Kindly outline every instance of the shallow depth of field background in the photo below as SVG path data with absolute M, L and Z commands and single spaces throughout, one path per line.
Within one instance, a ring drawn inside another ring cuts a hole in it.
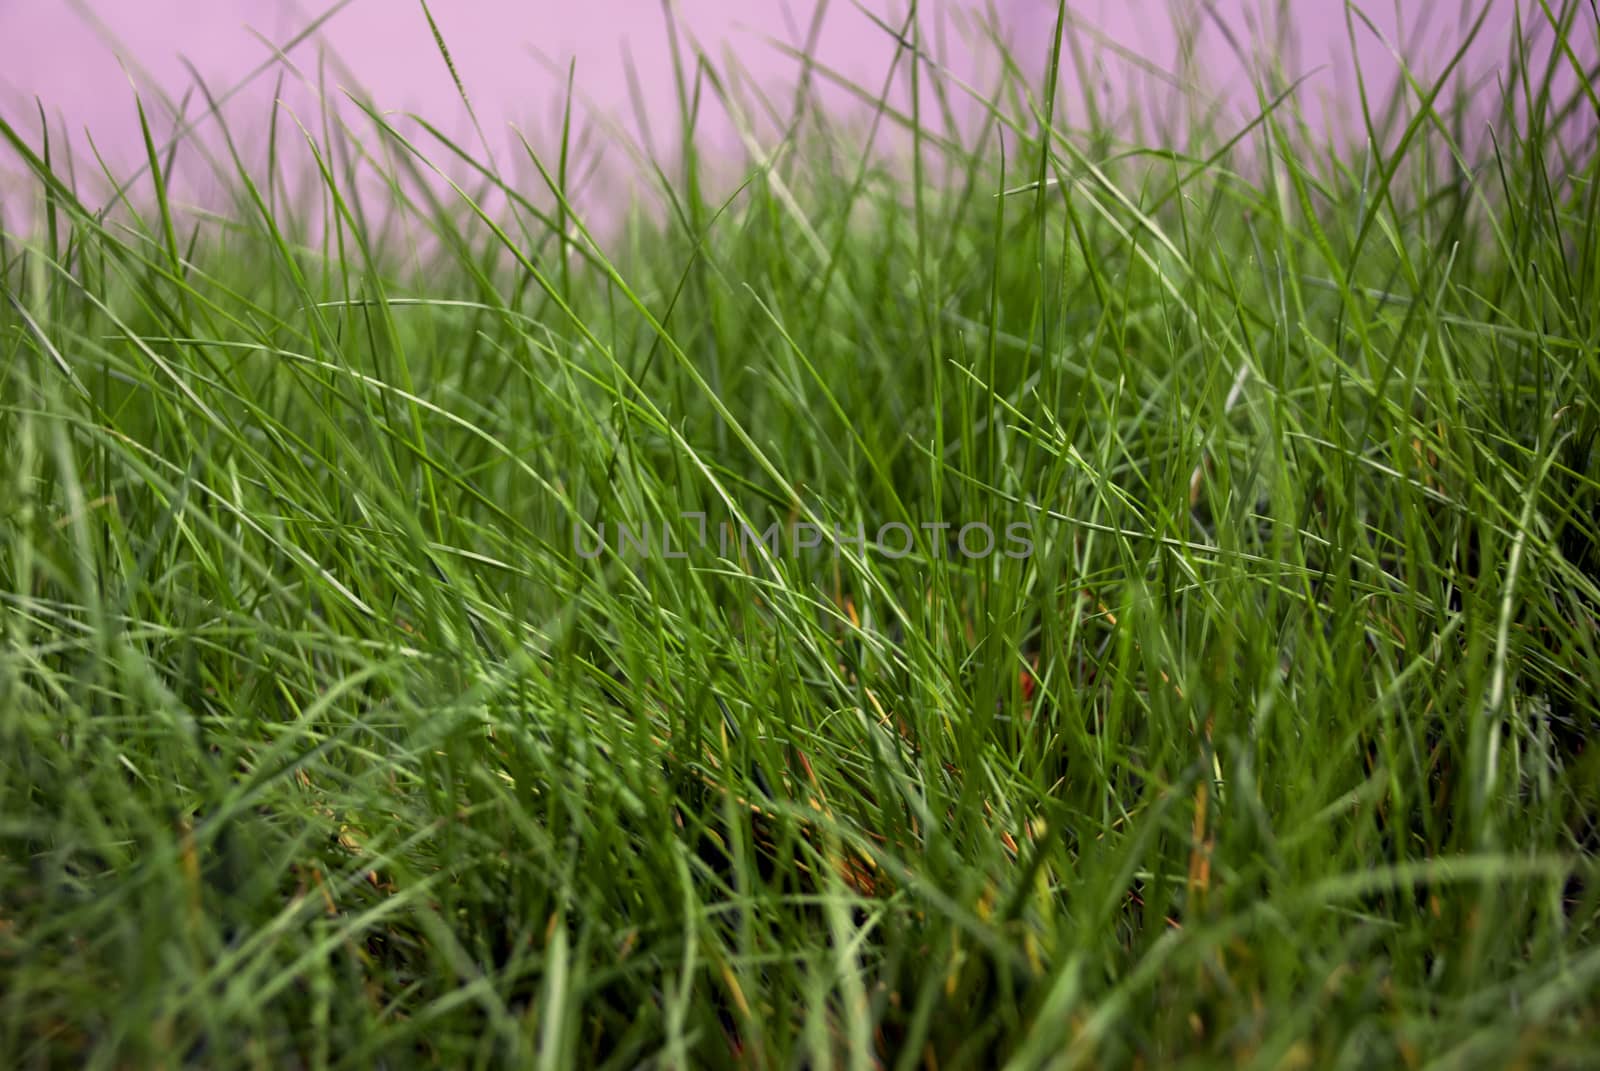
M 92 175 L 95 150 L 118 175 L 144 160 L 131 85 L 140 86 L 158 138 L 177 128 L 171 108 L 190 92 L 185 114 L 194 118 L 206 109 L 191 70 L 218 96 L 247 81 L 223 111 L 248 151 L 257 149 L 276 94 L 296 120 L 317 131 L 316 85 L 366 96 L 388 111 L 420 114 L 465 143 L 473 140 L 464 107 L 433 41 L 421 4 L 407 0 L 348 0 L 343 6 L 274 0 L 6 0 L 0 4 L 0 40 L 9 45 L 0 75 L 0 114 L 20 129 L 38 132 L 41 103 L 57 145 L 67 140 Z M 1275 66 L 1286 80 L 1310 75 L 1298 92 L 1302 111 L 1327 131 L 1359 128 L 1354 58 L 1380 96 L 1394 83 L 1397 51 L 1425 77 L 1437 74 L 1487 2 L 1489 14 L 1464 70 L 1466 83 L 1492 88 L 1493 66 L 1506 55 L 1515 0 L 1467 3 L 1387 0 L 1361 6 L 1370 26 L 1331 0 L 1218 0 L 1206 6 L 1181 0 L 1074 0 L 1068 12 L 1084 68 L 1068 58 L 1069 79 L 1095 78 L 1097 99 L 1125 122 L 1143 122 L 1147 137 L 1200 101 L 1228 127 L 1260 110 L 1248 70 Z M 648 113 L 641 148 L 670 158 L 677 133 L 672 57 L 664 5 L 656 0 L 608 0 L 579 4 L 534 0 L 459 0 L 432 8 L 495 152 L 515 155 L 514 127 L 543 150 L 560 130 L 567 71 L 575 69 L 578 122 L 593 128 L 585 152 L 590 175 L 630 171 L 609 131 L 640 135 L 636 99 Z M 819 7 L 794 0 L 669 0 L 686 33 L 679 43 L 737 63 L 755 84 L 774 91 L 791 84 L 800 67 L 775 41 L 803 48 Z M 920 6 L 925 47 L 982 93 L 993 84 L 980 22 L 997 27 L 1020 62 L 1045 64 L 1057 9 L 1051 0 L 929 1 Z M 824 5 L 814 52 L 818 60 L 857 85 L 879 92 L 894 53 L 893 41 L 862 9 L 898 25 L 905 16 L 906 0 L 865 0 Z M 695 132 L 700 151 L 740 153 L 732 124 L 715 100 L 707 100 Z M 339 8 L 315 35 L 287 51 L 288 64 L 246 80 L 280 46 L 334 6 Z M 171 177 L 180 195 L 203 197 L 211 182 L 202 162 L 191 160 Z M 0 158 L 0 195 L 29 190 L 10 159 Z M 1081 88 L 1064 79 L 1063 105 L 1071 110 Z M 822 91 L 846 110 L 849 96 L 825 85 Z M 14 227 L 21 211 L 14 195 L 7 221 Z M 597 114 L 616 121 L 616 129 L 592 121 Z

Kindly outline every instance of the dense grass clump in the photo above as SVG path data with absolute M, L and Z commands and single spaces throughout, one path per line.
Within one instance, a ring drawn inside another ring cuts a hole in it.
M 239 197 L 229 213 L 187 213 L 165 194 L 175 152 L 146 129 L 149 164 L 109 203 L 42 133 L 0 127 L 37 194 L 27 233 L 5 235 L 0 263 L 0 1051 L 4 1065 L 774 1067 L 1581 1066 L 1600 1032 L 1600 749 L 1600 226 L 1594 9 L 1572 2 L 1528 15 L 1495 84 L 1468 94 L 1404 78 L 1394 102 L 1361 99 L 1359 137 L 1320 137 L 1268 75 L 1255 119 L 1227 128 L 1201 110 L 1170 136 L 1127 129 L 1072 99 L 1068 33 L 1041 76 L 1014 62 L 982 93 L 955 83 L 923 49 L 916 21 L 898 27 L 900 99 L 867 87 L 860 124 L 830 118 L 810 91 L 775 100 L 683 45 L 684 152 L 642 169 L 663 210 L 592 222 L 579 211 L 577 139 L 515 166 L 365 107 L 306 136 L 315 182 L 295 187 L 286 141 L 259 170 L 230 136 L 207 146 Z M 696 109 L 711 100 L 740 117 L 753 157 L 729 191 L 694 149 Z

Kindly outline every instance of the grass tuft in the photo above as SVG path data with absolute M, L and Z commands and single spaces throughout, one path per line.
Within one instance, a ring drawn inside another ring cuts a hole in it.
M 623 143 L 659 210 L 594 218 L 583 188 L 595 171 L 570 68 L 555 158 L 522 139 L 515 167 L 443 134 L 357 101 L 272 137 L 263 174 L 215 116 L 236 90 L 199 86 L 221 139 L 178 163 L 210 162 L 235 201 L 203 213 L 167 196 L 179 139 L 160 142 L 140 102 L 145 165 L 98 204 L 62 144 L 0 122 L 40 208 L 0 252 L 0 1050 L 7 1066 L 1069 1067 L 1584 1066 L 1600 1029 L 1600 701 L 1600 218 L 1593 7 L 1553 0 L 1524 10 L 1501 67 L 1493 116 L 1453 78 L 1404 75 L 1387 101 L 1361 80 L 1356 137 L 1314 135 L 1294 86 L 1264 72 L 1257 114 L 1237 123 L 1200 101 L 1161 139 L 1126 127 L 1080 69 L 1089 46 L 1062 3 L 1047 69 L 1033 72 L 989 30 L 993 82 L 970 86 L 940 64 L 921 17 L 877 24 L 896 42 L 895 68 L 853 118 L 820 103 L 842 78 L 802 48 L 799 90 L 771 97 L 736 57 L 710 57 L 669 14 L 681 139 L 672 159 Z M 748 163 L 701 157 L 696 131 L 714 107 L 730 116 Z M 421 5 L 464 103 L 472 82 Z

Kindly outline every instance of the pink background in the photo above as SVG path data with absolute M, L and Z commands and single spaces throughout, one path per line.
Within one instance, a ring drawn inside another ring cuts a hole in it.
M 0 113 L 38 144 L 37 96 L 52 119 L 54 140 L 70 132 L 81 169 L 94 167 L 85 132 L 119 175 L 144 160 L 130 82 L 141 86 L 159 140 L 175 126 L 160 94 L 175 102 L 193 82 L 180 57 L 187 57 L 216 93 L 225 91 L 271 54 L 263 39 L 284 43 L 327 6 L 267 0 L 0 0 Z M 575 59 L 579 91 L 598 110 L 636 131 L 624 70 L 626 50 L 648 103 L 650 136 L 670 157 L 674 109 L 671 64 L 660 0 L 433 0 L 432 9 L 496 153 L 513 154 L 512 124 L 546 150 L 558 128 L 566 63 Z M 282 99 L 307 127 L 316 127 L 315 85 L 322 50 L 340 61 L 327 67 L 329 83 L 362 90 L 386 110 L 418 112 L 476 150 L 466 118 L 418 3 L 407 0 L 352 0 L 317 36 L 292 50 Z M 1355 100 L 1343 5 L 1332 0 L 1216 0 L 1215 11 L 1247 49 L 1280 63 L 1291 76 L 1324 67 L 1301 92 L 1314 121 L 1349 128 Z M 1124 118 L 1136 111 L 1152 122 L 1173 106 L 1173 89 L 1114 53 L 1107 43 L 1131 50 L 1164 71 L 1178 71 L 1189 5 L 1158 0 L 1091 0 L 1069 4 L 1096 59 L 1094 76 Z M 801 0 L 671 0 L 694 35 L 715 58 L 736 57 L 757 83 L 773 88 L 791 81 L 799 67 L 766 39 L 798 42 L 816 7 Z M 1372 20 L 1426 73 L 1436 72 L 1460 38 L 1465 5 L 1448 0 L 1371 0 Z M 817 52 L 821 60 L 877 92 L 893 51 L 892 42 L 847 0 L 830 4 Z M 1255 100 L 1236 54 L 1212 21 L 1201 19 L 1186 76 L 1215 90 L 1237 118 L 1255 114 Z M 1005 33 L 1024 64 L 1043 65 L 1056 7 L 1048 0 L 991 0 Z M 987 90 L 992 65 L 961 41 L 955 0 L 924 0 L 924 34 L 954 69 Z M 225 110 L 230 123 L 247 147 L 258 149 L 279 71 L 257 77 Z M 1476 75 L 1491 70 L 1507 51 L 1514 0 L 1491 0 L 1492 12 L 1471 63 Z M 1397 67 L 1387 45 L 1358 23 L 1358 56 L 1369 78 L 1387 85 Z M 712 105 L 699 134 L 707 146 L 735 149 L 731 125 Z M 19 189 L 14 156 L 0 147 L 0 195 Z M 905 0 L 860 0 L 862 5 L 898 22 Z M 204 167 L 189 163 L 191 190 L 203 182 Z M 1064 100 L 1075 95 L 1076 70 L 1065 81 Z M 196 115 L 204 98 L 196 93 L 188 113 Z

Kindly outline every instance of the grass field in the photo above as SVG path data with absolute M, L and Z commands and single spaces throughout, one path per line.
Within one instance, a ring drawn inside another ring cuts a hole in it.
M 1594 8 L 1556 2 L 1527 14 L 1494 83 L 1407 82 L 1393 99 L 1353 101 L 1366 129 L 1340 143 L 1303 123 L 1296 97 L 1264 74 L 1256 118 L 1231 127 L 1195 114 L 1179 135 L 1112 125 L 1072 82 L 1071 34 L 1041 76 L 1010 65 L 1000 87 L 963 88 L 927 58 L 917 24 L 900 27 L 903 100 L 860 86 L 866 119 L 836 123 L 805 93 L 765 100 L 723 62 L 681 53 L 682 148 L 640 170 L 662 210 L 583 219 L 576 145 L 510 162 L 368 111 L 306 132 L 277 115 L 270 167 L 233 165 L 226 140 L 210 146 L 238 195 L 227 211 L 196 213 L 164 195 L 177 147 L 146 127 L 149 163 L 109 213 L 86 161 L 32 129 L 0 128 L 35 204 L 0 264 L 0 1062 L 6 1066 L 401 1067 L 1581 1067 L 1600 1038 L 1600 701 L 1600 227 Z M 695 152 L 696 99 L 736 101 L 760 155 L 737 173 Z

